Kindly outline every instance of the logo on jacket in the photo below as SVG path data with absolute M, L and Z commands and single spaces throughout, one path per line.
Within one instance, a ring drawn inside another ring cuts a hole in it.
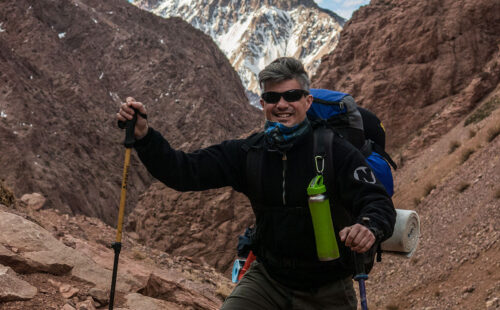
M 376 179 L 372 171 L 372 170 L 365 166 L 361 166 L 357 168 L 356 168 L 354 172 L 354 177 L 356 180 L 371 184 L 375 184 L 376 183 Z

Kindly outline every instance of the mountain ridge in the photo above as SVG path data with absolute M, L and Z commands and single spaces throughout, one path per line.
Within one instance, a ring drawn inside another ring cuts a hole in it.
M 122 132 L 117 129 L 114 115 L 127 96 L 133 96 L 147 104 L 151 124 L 159 130 L 171 132 L 171 142 L 186 149 L 204 146 L 234 134 L 241 135 L 261 120 L 260 112 L 247 104 L 244 89 L 232 67 L 210 38 L 178 18 L 167 20 L 158 18 L 126 2 L 117 0 L 106 2 L 73 0 L 69 2 L 54 1 L 46 3 L 24 0 L 14 6 L 11 1 L 2 2 L 0 17 L 4 31 L 0 33 L 0 77 L 4 83 L 0 84 L 0 132 L 1 136 L 0 173 L 18 196 L 28 192 L 41 192 L 49 198 L 47 205 L 67 212 L 99 217 L 109 224 L 115 222 L 119 197 L 115 186 L 120 183 L 123 157 Z M 133 154 L 130 182 L 138 189 L 129 193 L 130 211 L 140 192 L 151 184 L 152 179 Z M 217 111 L 217 117 L 212 117 L 213 122 L 195 119 L 208 111 Z M 184 49 L 183 44 L 204 45 L 204 50 Z M 206 129 L 200 133 L 193 129 L 193 124 Z M 242 119 L 233 118 L 236 109 Z
M 338 36 L 345 21 L 334 13 L 328 10 L 319 8 L 314 1 L 291 1 L 255 0 L 247 1 L 221 0 L 208 2 L 199 0 L 184 1 L 180 2 L 169 0 L 146 1 L 136 0 L 133 4 L 163 17 L 180 16 L 195 27 L 210 35 L 226 55 L 241 78 L 251 102 L 254 106 L 259 106 L 257 95 L 260 91 L 257 81 L 258 72 L 267 64 L 276 58 L 282 56 L 291 56 L 301 59 L 304 63 L 306 68 L 311 74 L 315 72 L 322 56 L 330 52 L 335 48 Z

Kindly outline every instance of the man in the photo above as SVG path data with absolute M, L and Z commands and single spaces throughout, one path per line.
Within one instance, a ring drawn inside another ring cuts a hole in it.
M 301 63 L 294 58 L 284 57 L 277 59 L 260 72 L 259 80 L 263 93 L 260 100 L 266 120 L 265 133 L 241 140 L 230 140 L 189 154 L 173 149 L 160 134 L 148 126 L 146 120 L 139 115 L 135 130 L 137 141 L 135 147 L 140 158 L 152 175 L 170 187 L 180 191 L 191 191 L 230 186 L 248 196 L 256 217 L 256 233 L 253 248 L 258 258 L 223 304 L 222 309 L 356 309 L 356 299 L 351 278 L 354 272 L 352 252 L 362 253 L 368 251 L 376 241 L 375 232 L 380 241 L 391 236 L 395 220 L 395 211 L 390 198 L 380 183 L 373 184 L 354 178 L 354 171 L 361 167 L 368 167 L 361 153 L 340 137 L 334 137 L 332 155 L 334 170 L 328 177 L 334 189 L 329 195 L 331 204 L 339 204 L 344 207 L 354 220 L 349 227 L 334 227 L 341 241 L 340 248 L 341 258 L 327 262 L 319 261 L 316 253 L 313 227 L 308 208 L 307 186 L 316 173 L 313 156 L 313 131 L 305 115 L 313 100 L 309 92 L 309 79 Z M 258 170 L 265 182 L 257 183 L 247 176 L 247 155 L 256 149 L 262 152 L 262 166 Z M 140 113 L 147 114 L 142 104 L 129 97 L 118 113 L 117 118 L 122 121 L 132 118 L 135 107 Z M 370 228 L 360 225 L 364 216 L 370 219 Z

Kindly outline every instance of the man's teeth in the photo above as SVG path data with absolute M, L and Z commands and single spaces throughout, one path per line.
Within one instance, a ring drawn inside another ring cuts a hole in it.
M 293 114 L 286 113 L 288 114 L 278 114 L 279 117 L 289 117 Z

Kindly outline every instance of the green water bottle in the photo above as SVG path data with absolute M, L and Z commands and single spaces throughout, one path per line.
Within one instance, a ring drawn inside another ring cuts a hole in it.
M 329 200 L 325 194 L 326 188 L 323 182 L 323 175 L 318 175 L 312 179 L 307 189 L 307 191 L 309 198 L 308 202 L 314 230 L 317 252 L 318 257 L 320 261 L 330 261 L 336 259 L 340 256 L 337 242 L 334 231 L 330 209 Z

